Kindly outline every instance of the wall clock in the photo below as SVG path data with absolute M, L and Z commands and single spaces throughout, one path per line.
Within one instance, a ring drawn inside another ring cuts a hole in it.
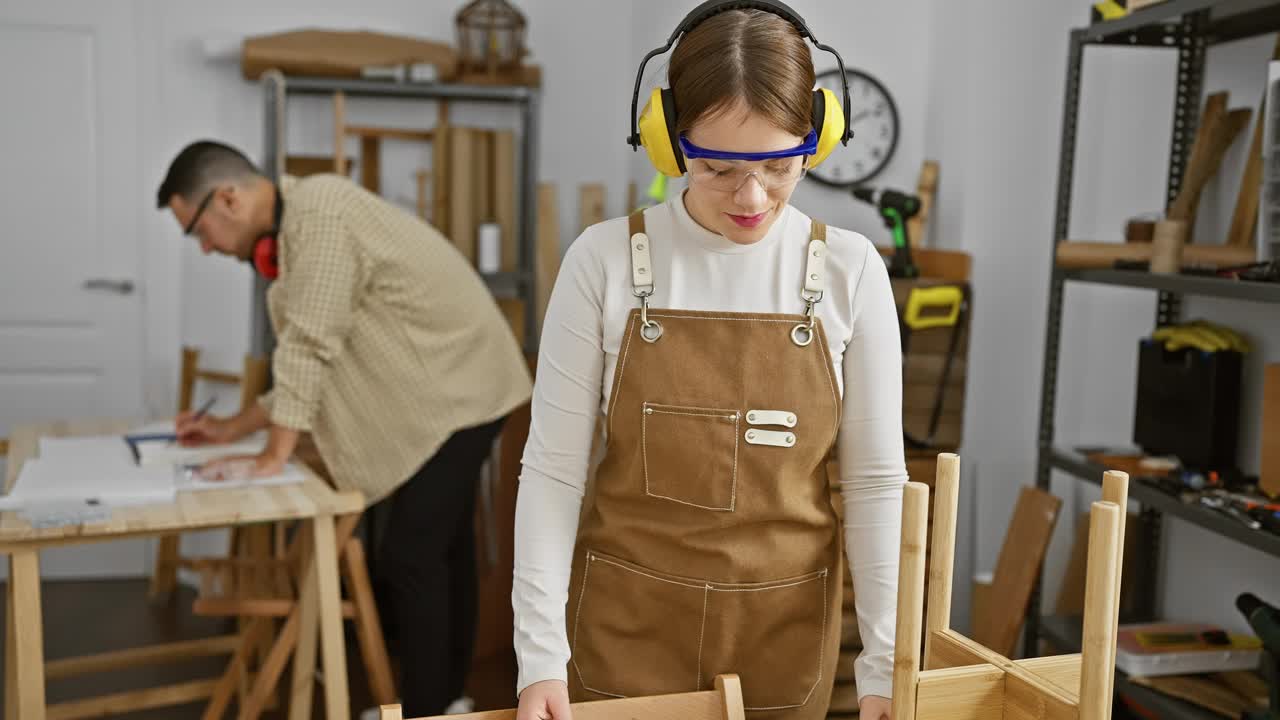
M 887 166 L 896 148 L 900 132 L 900 123 L 895 103 L 886 88 L 874 77 L 859 70 L 845 69 L 850 95 L 850 113 L 849 124 L 855 134 L 847 145 L 838 145 L 822 164 L 807 173 L 809 177 L 829 186 L 845 188 L 861 184 L 873 178 Z M 816 86 L 830 89 L 838 99 L 843 95 L 838 69 L 832 69 L 817 75 Z

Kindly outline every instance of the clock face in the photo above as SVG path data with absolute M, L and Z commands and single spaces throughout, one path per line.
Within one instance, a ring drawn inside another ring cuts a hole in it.
M 808 176 L 824 184 L 839 187 L 849 187 L 866 182 L 883 170 L 890 160 L 896 148 L 900 130 L 899 118 L 893 99 L 881 83 L 871 76 L 858 70 L 847 69 L 845 73 L 850 95 L 850 110 L 849 125 L 855 136 L 845 145 L 838 145 L 820 166 L 808 172 Z M 838 68 L 821 73 L 816 79 L 818 87 L 829 89 L 842 103 L 843 93 Z

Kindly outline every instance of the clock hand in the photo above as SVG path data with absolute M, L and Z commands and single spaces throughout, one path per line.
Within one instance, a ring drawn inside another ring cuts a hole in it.
M 853 125 L 870 114 L 872 110 L 863 110 L 852 117 L 849 122 L 849 125 Z

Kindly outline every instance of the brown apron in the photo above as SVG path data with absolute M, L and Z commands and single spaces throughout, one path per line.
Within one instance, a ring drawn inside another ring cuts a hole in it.
M 827 713 L 838 652 L 842 572 L 838 521 L 832 505 L 825 463 L 835 446 L 840 414 L 838 390 L 822 326 L 812 311 L 825 282 L 825 226 L 815 221 L 809 245 L 794 250 L 807 253 L 803 314 L 758 314 L 648 309 L 653 283 L 642 212 L 630 216 L 633 284 L 642 307 L 631 312 L 621 346 L 607 417 L 607 445 L 584 506 L 574 557 L 566 619 L 572 654 L 568 681 L 572 701 L 710 690 L 716 674 L 739 674 L 747 708 L 755 719 L 819 720 Z

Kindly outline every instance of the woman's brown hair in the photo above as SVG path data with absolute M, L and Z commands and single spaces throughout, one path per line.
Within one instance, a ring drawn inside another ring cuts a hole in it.
M 761 10 L 732 10 L 719 13 L 701 22 L 684 36 L 674 49 L 668 70 L 668 78 L 677 111 L 677 132 L 685 132 L 705 116 L 728 109 L 740 100 L 751 110 L 772 119 L 780 129 L 797 136 L 805 136 L 812 128 L 812 93 L 815 82 L 815 73 L 809 48 L 795 27 L 781 16 Z

